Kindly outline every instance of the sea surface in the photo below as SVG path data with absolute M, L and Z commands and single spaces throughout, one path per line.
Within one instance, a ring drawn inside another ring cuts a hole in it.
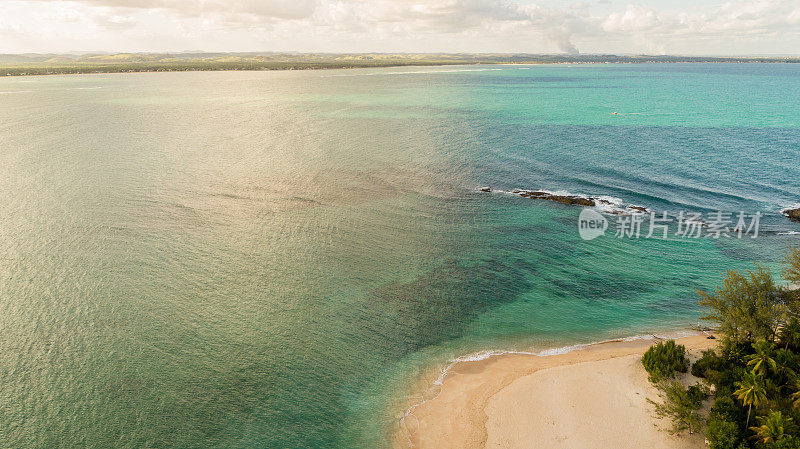
M 781 216 L 779 211 L 800 201 L 800 66 L 779 64 L 610 64 L 598 65 L 482 66 L 267 72 L 156 73 L 0 78 L 0 448 L 385 448 L 423 375 L 457 357 L 486 350 L 539 350 L 620 337 L 684 329 L 700 322 L 696 289 L 711 290 L 729 269 L 744 270 L 759 262 L 779 271 L 782 251 L 800 241 L 800 227 Z M 478 191 L 482 185 L 498 189 L 543 189 L 612 198 L 658 211 L 761 213 L 759 237 L 678 239 L 615 237 L 620 218 L 609 214 L 607 234 L 587 242 L 578 235 L 579 207 Z

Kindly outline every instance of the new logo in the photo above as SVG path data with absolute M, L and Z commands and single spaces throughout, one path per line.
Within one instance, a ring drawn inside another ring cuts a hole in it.
M 604 234 L 608 227 L 608 222 L 605 217 L 594 209 L 584 208 L 579 215 L 578 228 L 580 236 L 583 240 L 592 240 Z

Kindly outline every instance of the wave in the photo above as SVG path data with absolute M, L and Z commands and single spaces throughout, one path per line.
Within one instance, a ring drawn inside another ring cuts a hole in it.
M 510 190 L 493 190 L 488 187 L 482 187 L 478 189 L 483 192 L 493 192 L 513 195 L 526 198 L 545 200 L 564 204 L 588 207 L 593 207 L 602 213 L 616 215 L 650 214 L 651 210 L 645 206 L 633 205 L 625 205 L 622 199 L 606 195 L 594 196 L 582 194 L 577 194 L 562 190 L 558 191 L 552 191 L 543 189 L 531 190 L 516 189 Z
M 478 187 L 480 192 L 508 194 L 521 197 L 555 202 L 563 204 L 587 207 L 592 207 L 602 214 L 619 215 L 652 214 L 652 210 L 645 206 L 625 204 L 621 198 L 605 195 L 594 196 L 583 194 L 578 194 L 562 190 L 553 191 L 544 189 L 531 190 L 519 189 L 505 190 L 501 189 L 495 190 L 490 187 Z M 800 221 L 800 203 L 795 203 L 780 210 L 780 214 L 794 221 Z M 780 233 L 777 235 L 795 235 L 793 230 L 786 233 Z M 700 220 L 700 226 L 709 227 L 705 221 Z
M 785 213 L 792 210 L 799 209 L 800 207 L 800 203 L 795 203 L 781 209 L 781 213 Z
M 577 344 L 547 349 L 535 352 L 531 351 L 503 350 L 485 350 L 461 356 L 451 360 L 442 370 L 436 380 L 432 383 L 430 387 L 438 387 L 438 391 L 433 397 L 425 398 L 425 392 L 423 392 L 423 399 L 412 404 L 399 420 L 399 426 L 405 433 L 409 448 L 413 448 L 412 438 L 416 432 L 410 432 L 406 420 L 411 417 L 417 419 L 414 414 L 414 410 L 430 401 L 437 399 L 443 392 L 445 378 L 453 367 L 459 363 L 483 361 L 493 357 L 513 354 L 518 355 L 528 355 L 538 357 L 556 356 L 587 349 L 591 347 L 603 344 L 617 342 L 627 342 L 645 340 L 658 340 L 677 339 L 699 335 L 706 332 L 684 329 L 661 334 L 639 334 L 627 337 L 597 341 L 583 344 Z

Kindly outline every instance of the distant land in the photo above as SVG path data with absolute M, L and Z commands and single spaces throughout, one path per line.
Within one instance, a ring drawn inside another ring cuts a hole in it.
M 456 54 L 436 53 L 424 54 L 386 53 L 350 54 L 310 53 L 159 53 L 79 54 L 0 54 L 0 76 L 135 72 L 178 71 L 287 70 L 356 68 L 407 66 L 460 65 L 471 64 L 537 64 L 560 63 L 800 63 L 800 57 L 712 57 L 690 56 L 588 54 L 583 55 L 531 54 Z

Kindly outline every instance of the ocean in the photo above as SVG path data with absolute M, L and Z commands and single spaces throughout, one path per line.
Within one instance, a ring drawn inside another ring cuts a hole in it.
M 713 289 L 729 269 L 746 270 L 761 262 L 778 274 L 783 250 L 800 242 L 800 225 L 781 216 L 780 210 L 800 203 L 800 66 L 784 64 L 600 64 L 594 65 L 476 66 L 309 71 L 151 73 L 0 78 L 0 448 L 386 448 L 405 410 L 418 399 L 417 385 L 454 358 L 489 350 L 544 350 L 606 339 L 681 330 L 700 323 L 697 290 Z M 673 238 L 615 235 L 625 219 L 607 213 L 608 231 L 594 240 L 582 240 L 578 228 L 579 206 L 525 198 L 499 190 L 536 189 L 613 199 L 614 204 L 642 206 L 659 213 L 701 213 L 760 214 L 759 237 Z

